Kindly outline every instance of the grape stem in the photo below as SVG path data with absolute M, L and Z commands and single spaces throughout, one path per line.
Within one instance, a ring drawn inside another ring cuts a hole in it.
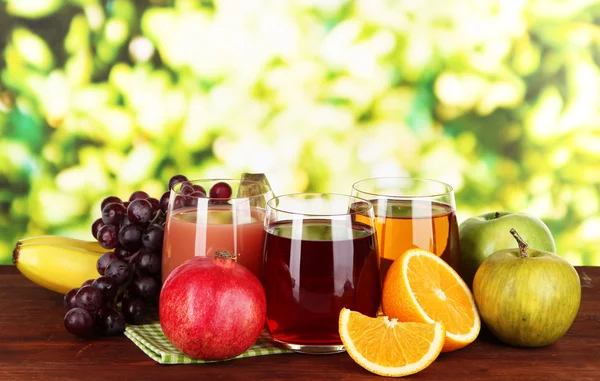
M 117 293 L 113 301 L 114 302 L 115 302 L 120 299 L 121 295 L 124 295 L 127 291 L 127 290 L 133 281 L 135 277 L 135 269 L 132 270 L 130 275 L 126 282 L 117 290 Z
M 160 210 L 158 210 L 158 211 L 149 225 L 158 224 L 162 223 L 163 222 L 165 218 L 164 213 Z
M 528 245 L 523 239 L 517 232 L 514 228 L 511 228 L 510 232 L 516 240 L 519 246 L 520 253 L 520 257 L 523 258 L 527 258 L 528 256 L 527 252 L 528 248 Z

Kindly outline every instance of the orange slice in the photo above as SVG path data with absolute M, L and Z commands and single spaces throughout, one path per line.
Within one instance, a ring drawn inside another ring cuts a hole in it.
M 426 368 L 438 357 L 444 344 L 445 330 L 442 323 L 427 324 L 421 323 L 401 323 L 394 319 L 390 319 L 386 316 L 372 318 L 351 310 L 344 308 L 340 311 L 339 326 L 339 333 L 346 350 L 353 360 L 367 370 L 378 375 L 398 377 L 416 373 Z
M 400 321 L 409 321 L 427 323 L 439 322 L 443 323 L 446 329 L 446 338 L 442 353 L 462 348 L 475 340 L 479 333 L 481 324 L 479 315 L 471 292 L 463 280 L 449 265 L 433 253 L 420 249 L 412 249 L 407 251 L 394 261 L 388 271 L 384 280 L 382 295 L 382 303 L 383 313 L 391 318 L 396 318 Z

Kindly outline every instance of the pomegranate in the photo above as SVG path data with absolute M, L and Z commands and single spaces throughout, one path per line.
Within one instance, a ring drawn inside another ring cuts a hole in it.
M 234 254 L 223 250 L 215 252 L 215 257 L 194 257 L 188 260 L 171 272 L 163 285 L 159 302 L 159 314 L 161 327 L 168 340 L 183 353 L 191 357 L 206 360 L 220 360 L 236 357 L 253 345 L 263 329 L 266 313 L 266 299 L 264 290 L 258 278 L 242 265 L 236 262 Z

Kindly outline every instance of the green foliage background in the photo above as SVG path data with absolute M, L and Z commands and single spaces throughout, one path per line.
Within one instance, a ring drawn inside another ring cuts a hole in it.
M 349 192 L 352 182 L 370 176 L 407 175 L 440 179 L 455 186 L 459 219 L 494 210 L 525 211 L 543 218 L 555 235 L 559 253 L 575 264 L 600 265 L 600 183 L 600 26 L 600 0 L 512 0 L 508 1 L 426 0 L 308 0 L 286 1 L 267 0 L 177 1 L 16 0 L 0 2 L 0 137 L 0 262 L 9 263 L 12 246 L 18 238 L 45 233 L 91 238 L 90 223 L 99 216 L 99 202 L 109 193 L 124 197 L 139 187 L 159 197 L 170 175 L 181 172 L 193 178 L 234 177 L 245 171 L 266 172 L 276 193 L 307 190 Z

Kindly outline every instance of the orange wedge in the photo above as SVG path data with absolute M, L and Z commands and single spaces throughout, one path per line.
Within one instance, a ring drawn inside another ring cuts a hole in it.
M 427 323 L 440 322 L 446 327 L 446 338 L 442 352 L 457 350 L 473 342 L 478 336 L 481 324 L 479 315 L 471 292 L 463 280 L 449 265 L 433 253 L 420 249 L 412 249 L 407 251 L 394 261 L 388 271 L 384 280 L 382 295 L 382 303 L 383 313 L 391 318 L 396 318 L 400 321 L 407 321 Z
M 351 310 L 344 308 L 340 311 L 339 326 L 339 333 L 346 350 L 353 360 L 367 370 L 378 375 L 395 377 L 404 376 L 416 373 L 426 368 L 438 357 L 444 344 L 445 330 L 442 323 L 401 323 L 394 319 L 390 319 L 386 316 L 372 318 Z

